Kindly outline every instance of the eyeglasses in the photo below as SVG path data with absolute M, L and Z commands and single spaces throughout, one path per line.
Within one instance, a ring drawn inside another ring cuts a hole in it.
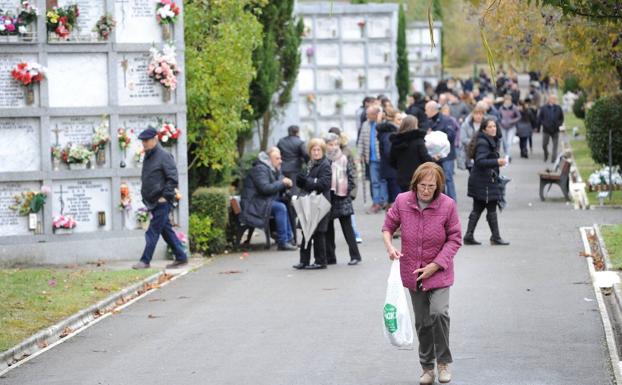
M 421 184 L 417 184 L 417 186 L 420 190 L 425 191 L 427 191 L 426 190 L 431 192 L 436 190 L 436 185 L 429 185 Z

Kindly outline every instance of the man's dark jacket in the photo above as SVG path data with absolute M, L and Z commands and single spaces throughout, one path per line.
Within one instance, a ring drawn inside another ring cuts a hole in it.
M 563 112 L 560 106 L 555 104 L 553 105 L 546 104 L 540 108 L 539 115 L 538 113 L 539 124 L 543 127 L 543 131 L 548 134 L 555 134 L 559 132 L 559 127 L 563 124 L 564 120 Z
M 455 143 L 456 131 L 454 127 L 454 124 L 450 118 L 440 113 L 436 113 L 438 114 L 431 118 L 423 125 L 424 130 L 430 129 L 433 131 L 441 131 L 447 134 L 448 139 L 450 144 L 450 152 L 446 158 L 441 159 L 441 161 L 448 160 L 453 160 L 456 158 Z
M 280 173 L 272 167 L 268 155 L 262 152 L 244 180 L 241 202 L 242 210 L 240 218 L 241 222 L 250 226 L 258 228 L 264 228 L 269 219 L 273 201 L 287 188 L 283 181 L 283 177 Z
M 178 173 L 175 161 L 172 155 L 162 148 L 159 143 L 153 148 L 145 153 L 141 176 L 141 193 L 143 202 L 148 209 L 152 209 L 156 207 L 159 199 L 163 197 L 172 205 L 175 201 L 175 190 L 178 185 Z
M 390 137 L 391 143 L 390 156 L 389 161 L 392 167 L 397 170 L 397 183 L 403 191 L 408 191 L 412 177 L 416 169 L 422 164 L 426 162 L 433 162 L 434 160 L 429 154 L 425 144 L 425 139 L 426 131 L 419 129 L 415 129 L 407 132 L 396 134 Z
M 281 153 L 282 160 L 281 171 L 284 175 L 294 174 L 300 172 L 303 163 L 307 162 L 309 158 L 305 147 L 305 143 L 296 135 L 290 135 L 280 139 L 277 145 Z

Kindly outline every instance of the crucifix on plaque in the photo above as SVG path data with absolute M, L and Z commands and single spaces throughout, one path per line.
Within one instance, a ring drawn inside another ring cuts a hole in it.
M 58 193 L 59 195 L 59 201 L 61 209 L 60 210 L 60 215 L 64 215 L 64 211 L 65 205 L 63 197 L 63 188 L 62 184 L 60 185 L 59 186 L 59 190 L 54 192 L 55 194 Z
M 125 27 L 125 20 L 126 14 L 125 5 L 130 3 L 130 1 L 126 0 L 116 0 L 116 3 L 121 5 L 121 12 L 122 16 L 121 21 L 123 26 Z
M 127 58 L 123 54 L 123 59 L 120 63 L 123 70 L 124 86 L 124 88 L 127 88 L 127 72 L 129 67 L 129 63 Z
M 55 146 L 58 147 L 59 145 L 59 134 L 61 131 L 58 127 L 58 125 L 56 124 L 54 129 L 50 130 L 55 133 Z

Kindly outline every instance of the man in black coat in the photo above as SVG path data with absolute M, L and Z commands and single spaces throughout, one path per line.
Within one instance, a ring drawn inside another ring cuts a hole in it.
M 274 215 L 276 225 L 278 250 L 296 250 L 295 246 L 290 243 L 293 237 L 293 233 L 289 218 L 287 206 L 279 199 L 281 194 L 287 189 L 292 187 L 292 180 L 281 175 L 280 168 L 282 163 L 280 151 L 277 147 L 272 147 L 266 152 L 261 152 L 245 179 L 241 199 L 242 210 L 240 220 L 243 223 L 256 228 L 265 228 L 270 215 Z
M 456 192 L 453 178 L 454 172 L 454 166 L 456 157 L 455 142 L 456 132 L 454 128 L 454 125 L 450 118 L 440 113 L 440 106 L 436 101 L 431 101 L 425 104 L 425 112 L 428 119 L 423 126 L 424 130 L 441 131 L 447 135 L 450 145 L 450 152 L 447 157 L 440 160 L 440 162 L 444 172 L 446 181 L 446 189 L 445 193 L 453 199 L 456 200 Z
M 412 104 L 405 110 L 406 114 L 414 116 L 417 118 L 420 128 L 427 119 L 427 117 L 424 112 L 425 108 L 425 101 L 423 96 L 420 92 L 416 92 L 412 94 Z
M 147 128 L 138 137 L 142 142 L 145 153 L 141 177 L 141 193 L 143 202 L 152 215 L 148 229 L 145 235 L 146 241 L 146 246 L 139 262 L 132 267 L 136 269 L 148 269 L 160 235 L 171 248 L 175 257 L 175 261 L 167 266 L 167 268 L 176 268 L 187 264 L 188 260 L 186 255 L 169 219 L 169 214 L 176 202 L 176 189 L 178 185 L 178 174 L 175 161 L 172 155 L 163 149 L 159 143 L 156 130 L 152 128 Z
M 548 103 L 541 107 L 538 116 L 539 127 L 542 126 L 543 136 L 543 140 L 542 144 L 544 152 L 544 161 L 547 162 L 549 153 L 548 148 L 549 140 L 552 139 L 553 145 L 551 156 L 551 162 L 555 162 L 557 155 L 558 143 L 560 128 L 564 121 L 564 116 L 561 107 L 557 104 L 558 100 L 555 94 L 551 93 L 548 98 Z
M 278 141 L 277 146 L 280 151 L 282 160 L 281 173 L 286 177 L 293 180 L 297 174 L 301 171 L 302 165 L 308 161 L 309 159 L 304 141 L 301 140 L 299 136 L 299 126 L 293 125 L 288 128 L 288 136 L 282 138 Z

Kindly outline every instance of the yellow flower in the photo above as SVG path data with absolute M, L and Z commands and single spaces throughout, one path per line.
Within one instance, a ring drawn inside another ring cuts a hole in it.
M 59 14 L 53 11 L 49 11 L 47 14 L 47 17 L 51 23 L 55 24 L 58 22 Z

